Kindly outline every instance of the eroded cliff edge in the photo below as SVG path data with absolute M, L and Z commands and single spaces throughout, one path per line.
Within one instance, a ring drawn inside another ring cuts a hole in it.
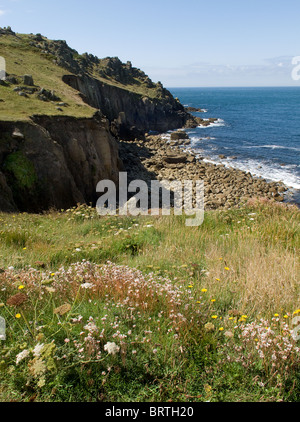
M 143 136 L 146 132 L 153 131 L 162 132 L 184 126 L 193 118 L 160 82 L 154 84 L 144 72 L 132 66 L 131 62 L 123 63 L 116 57 L 100 59 L 87 53 L 81 55 L 61 40 L 53 41 L 39 34 L 18 34 L 9 29 L 0 29 L 0 55 L 6 59 L 6 78 L 0 81 L 0 211 L 21 211 L 38 212 L 52 208 L 67 208 L 78 203 L 96 203 L 96 184 L 103 179 L 109 179 L 117 183 L 122 164 L 118 152 L 118 139 L 132 139 Z
M 109 179 L 117 182 L 119 172 L 122 166 L 118 153 L 118 146 L 116 141 L 109 131 L 109 121 L 98 112 L 93 118 L 83 118 L 36 116 L 29 122 L 0 122 L 0 210 L 5 211 L 18 211 L 36 212 L 49 209 L 52 207 L 58 209 L 72 206 L 77 203 L 87 203 L 96 201 L 96 186 L 100 179 Z

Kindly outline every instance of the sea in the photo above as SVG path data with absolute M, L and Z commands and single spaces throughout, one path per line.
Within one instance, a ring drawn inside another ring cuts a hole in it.
M 243 170 L 269 181 L 283 182 L 289 189 L 286 200 L 300 204 L 300 87 L 268 87 L 258 88 L 249 87 L 245 88 L 168 88 L 174 97 L 178 97 L 181 103 L 185 106 L 200 108 L 204 111 L 191 113 L 204 119 L 217 118 L 218 120 L 207 127 L 200 127 L 186 130 L 192 142 L 190 148 L 209 162 Z M 221 159 L 219 155 L 224 155 L 227 159 Z

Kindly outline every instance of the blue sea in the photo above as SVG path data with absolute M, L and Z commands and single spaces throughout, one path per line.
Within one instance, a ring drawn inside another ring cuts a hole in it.
M 300 87 L 268 88 L 265 88 L 168 88 L 174 97 L 178 97 L 182 105 L 205 109 L 203 113 L 192 113 L 204 119 L 212 117 L 217 118 L 217 122 L 212 124 L 208 127 L 199 127 L 187 131 L 192 141 L 191 148 L 203 156 L 207 161 L 224 164 L 229 167 L 239 168 L 264 179 L 274 181 L 283 181 L 293 194 L 294 201 L 300 204 Z M 221 160 L 218 155 L 224 155 L 229 158 Z

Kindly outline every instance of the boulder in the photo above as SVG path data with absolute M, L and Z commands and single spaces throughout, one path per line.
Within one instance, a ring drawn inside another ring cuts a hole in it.
M 187 161 L 187 156 L 185 155 L 168 155 L 164 157 L 163 156 L 163 161 L 167 164 L 185 164 Z
M 34 86 L 34 84 L 33 77 L 30 75 L 24 75 L 23 77 L 23 81 L 24 85 L 30 86 Z
M 173 141 L 181 139 L 185 139 L 185 140 L 189 139 L 189 138 L 188 134 L 184 131 L 176 131 L 178 132 L 173 132 L 171 135 L 171 140 Z

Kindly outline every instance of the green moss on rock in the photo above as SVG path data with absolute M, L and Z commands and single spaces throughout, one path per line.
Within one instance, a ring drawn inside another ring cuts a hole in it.
M 14 177 L 19 187 L 25 189 L 30 189 L 36 184 L 37 178 L 34 166 L 22 152 L 18 150 L 18 152 L 13 153 L 8 156 L 5 161 L 4 167 L 6 171 L 11 173 Z

